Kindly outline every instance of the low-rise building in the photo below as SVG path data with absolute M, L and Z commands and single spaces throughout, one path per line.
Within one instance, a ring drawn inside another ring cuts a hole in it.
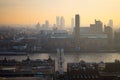
M 67 66 L 68 79 L 71 80 L 100 80 L 100 76 L 98 71 L 98 67 L 97 64 L 93 63 L 86 63 L 83 61 L 82 61 L 78 63 L 68 63 Z
M 29 56 L 26 60 L 20 61 L 12 60 L 8 60 L 5 58 L 4 60 L 0 60 L 0 77 L 39 77 L 43 78 L 47 80 L 53 80 L 55 71 L 55 61 L 50 58 L 52 57 L 47 58 L 49 59 L 43 60 L 38 59 L 36 60 L 30 60 Z

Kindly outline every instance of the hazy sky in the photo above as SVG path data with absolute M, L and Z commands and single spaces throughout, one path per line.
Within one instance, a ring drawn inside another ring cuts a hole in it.
M 81 25 L 84 26 L 91 24 L 89 23 L 94 23 L 94 19 L 97 19 L 102 21 L 102 22 L 107 24 L 109 19 L 113 19 L 114 24 L 116 25 L 120 25 L 120 0 L 0 0 L 0 24 L 34 24 L 38 22 L 38 20 L 41 24 L 44 23 L 45 20 L 49 20 L 50 24 L 56 23 L 55 22 L 56 16 L 64 16 L 67 25 L 69 24 L 70 26 L 71 18 L 76 14 L 80 14 L 81 18 Z

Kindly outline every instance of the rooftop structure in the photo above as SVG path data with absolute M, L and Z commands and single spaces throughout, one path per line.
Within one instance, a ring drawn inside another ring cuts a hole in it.
M 77 80 L 75 79 L 80 80 L 99 80 L 100 78 L 100 76 L 98 72 L 98 68 L 97 64 L 93 63 L 86 63 L 83 61 L 82 61 L 78 63 L 68 63 L 67 66 L 67 71 L 69 79 L 70 80 Z
M 47 58 L 49 59 L 43 60 L 38 59 L 34 60 L 31 60 L 28 56 L 26 60 L 19 61 L 13 60 L 8 60 L 5 58 L 4 60 L 0 60 L 0 77 L 13 77 L 11 76 L 16 77 L 21 77 L 19 76 L 27 77 L 31 76 L 32 77 L 42 77 L 44 76 L 49 77 L 50 80 L 52 80 L 54 75 L 55 69 L 55 61 L 50 58 L 52 57 Z

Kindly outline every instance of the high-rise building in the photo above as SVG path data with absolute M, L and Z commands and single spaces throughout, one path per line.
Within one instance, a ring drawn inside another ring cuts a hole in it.
M 72 18 L 71 21 L 71 32 L 74 32 L 74 26 L 75 28 L 74 22 L 74 18 Z
M 79 14 L 76 14 L 75 17 L 75 26 L 74 30 L 75 42 L 77 45 L 75 46 L 79 46 L 80 40 L 80 18 Z
M 100 34 L 103 33 L 103 23 L 102 22 L 98 20 L 98 22 L 95 18 L 95 24 L 90 24 L 91 32 L 92 33 L 96 34 Z
M 74 18 L 72 18 L 71 21 L 71 26 L 73 29 L 74 25 Z
M 113 27 L 113 20 L 111 18 L 108 23 L 108 26 Z
M 45 27 L 47 27 L 48 29 L 49 25 L 49 21 L 47 19 L 45 22 Z
M 37 30 L 40 30 L 40 23 L 38 22 L 35 27 L 36 27 Z
M 113 31 L 112 27 L 104 25 L 104 30 L 105 34 L 107 34 L 108 39 L 108 43 L 111 43 L 113 39 Z
M 80 26 L 80 21 L 78 13 L 76 16 L 75 14 L 75 27 L 79 28 Z
M 62 16 L 60 20 L 60 27 L 63 28 L 65 27 L 65 20 L 63 16 Z
M 58 15 L 56 18 L 56 26 L 59 27 L 60 25 L 60 17 Z
M 63 16 L 59 17 L 58 15 L 56 18 L 56 27 L 59 29 L 63 29 L 65 26 L 65 20 Z
M 101 21 L 96 21 L 95 19 L 95 23 L 97 31 L 101 33 L 103 32 L 103 25 Z

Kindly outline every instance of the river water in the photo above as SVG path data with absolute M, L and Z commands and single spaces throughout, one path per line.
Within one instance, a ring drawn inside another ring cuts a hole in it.
M 64 62 L 64 67 L 66 71 L 67 63 L 72 62 L 80 62 L 78 61 L 83 60 L 87 62 L 102 62 L 100 61 L 107 62 L 114 62 L 115 59 L 119 59 L 120 61 L 120 53 L 64 53 L 64 57 L 65 61 Z M 32 54 L 25 55 L 21 55 L 17 56 L 19 55 L 15 55 L 9 56 L 11 55 L 3 56 L 5 55 L 0 56 L 0 59 L 4 59 L 5 56 L 7 59 L 15 59 L 19 61 L 27 58 L 27 56 L 31 57 L 29 58 L 34 60 L 37 59 L 48 59 L 49 56 L 53 57 L 51 58 L 57 60 L 57 53 L 34 53 Z M 57 68 L 57 62 L 56 64 L 56 70 Z

